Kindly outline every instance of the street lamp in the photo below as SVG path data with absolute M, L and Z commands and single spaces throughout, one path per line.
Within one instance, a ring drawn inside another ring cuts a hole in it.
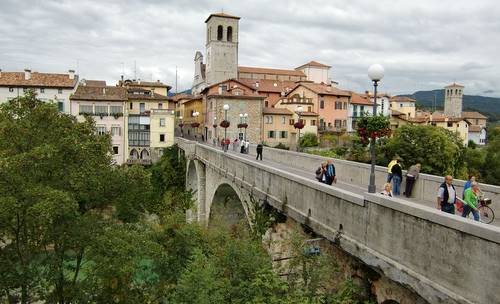
M 296 111 L 298 115 L 298 121 L 300 125 L 301 119 L 301 114 L 303 111 L 304 110 L 302 106 L 298 106 L 296 110 Z M 300 150 L 300 132 L 301 128 L 298 128 L 298 141 L 297 150 Z
M 184 137 L 183 130 L 183 125 L 184 125 L 182 121 L 183 120 L 183 116 L 179 116 L 179 120 L 180 120 L 179 126 L 181 130 L 181 137 Z
M 200 113 L 196 111 L 192 115 L 194 118 L 195 122 L 193 124 L 195 127 L 195 141 L 197 141 L 197 130 L 199 125 L 198 120 L 199 119 L 197 119 Z
M 224 119 L 227 123 L 227 112 L 230 108 L 231 107 L 227 104 L 225 104 L 223 105 L 224 113 Z M 226 143 L 227 135 L 227 127 L 225 127 L 224 130 L 224 152 L 227 152 L 227 148 L 228 148 Z
M 378 83 L 384 76 L 384 68 L 379 64 L 374 64 L 369 67 L 368 72 L 368 77 L 372 80 L 374 88 L 374 95 L 372 115 L 376 117 L 377 109 L 377 91 Z M 375 178 L 375 157 L 376 159 L 375 152 L 375 137 L 371 136 L 370 146 L 371 162 L 371 166 L 370 179 L 368 189 L 368 193 L 376 193 Z

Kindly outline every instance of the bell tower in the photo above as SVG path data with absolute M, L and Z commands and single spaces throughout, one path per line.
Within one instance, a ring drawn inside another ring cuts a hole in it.
M 446 116 L 453 117 L 462 117 L 463 96 L 463 92 L 464 86 L 454 83 L 447 86 L 446 85 L 445 90 L 444 113 Z
M 216 13 L 209 16 L 205 21 L 206 25 L 206 85 L 208 86 L 232 78 L 237 78 L 238 74 L 238 55 L 239 21 L 240 17 L 233 16 L 223 13 Z

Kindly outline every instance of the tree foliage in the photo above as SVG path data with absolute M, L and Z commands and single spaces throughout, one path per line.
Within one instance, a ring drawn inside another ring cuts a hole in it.
M 300 138 L 299 143 L 301 147 L 314 147 L 319 145 L 318 138 L 315 133 L 307 132 Z

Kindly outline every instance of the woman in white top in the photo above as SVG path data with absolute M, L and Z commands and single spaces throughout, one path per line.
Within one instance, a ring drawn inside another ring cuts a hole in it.
M 391 183 L 385 183 L 384 186 L 384 190 L 380 193 L 383 195 L 392 197 L 393 196 L 392 191 L 392 187 Z

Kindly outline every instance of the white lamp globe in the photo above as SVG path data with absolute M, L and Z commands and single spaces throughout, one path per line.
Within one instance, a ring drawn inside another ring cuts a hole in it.
M 179 116 L 179 119 L 182 120 L 183 118 L 183 116 Z
M 223 109 L 227 111 L 228 109 L 229 111 L 229 107 L 230 108 L 228 104 L 224 104 Z
M 239 117 L 243 117 L 243 113 L 242 115 L 240 112 Z
M 298 106 L 300 107 L 297 107 L 297 112 L 302 112 L 303 111 L 303 107 L 302 106 Z
M 245 112 L 244 117 L 248 117 L 248 113 L 246 113 Z
M 376 81 L 380 81 L 384 76 L 384 69 L 382 65 L 378 64 L 374 64 L 370 66 L 368 70 L 368 75 L 371 80 Z

